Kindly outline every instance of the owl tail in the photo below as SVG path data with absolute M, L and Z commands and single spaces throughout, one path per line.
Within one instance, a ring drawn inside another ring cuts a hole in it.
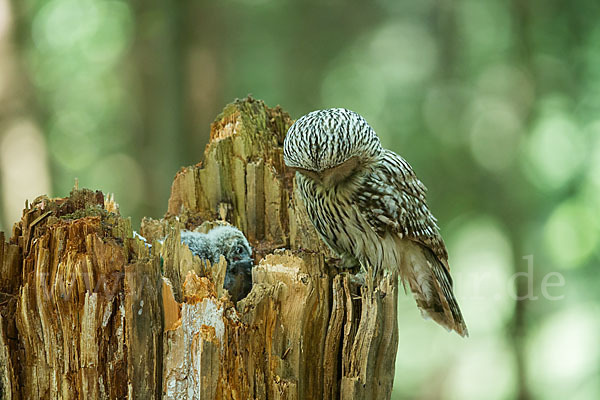
M 423 317 L 432 319 L 450 331 L 453 330 L 463 337 L 468 337 L 468 331 L 461 312 L 452 290 L 452 279 L 447 268 L 440 261 L 427 247 L 422 247 L 428 266 L 418 265 L 413 266 L 413 274 L 407 279 L 416 302 L 423 316 Z

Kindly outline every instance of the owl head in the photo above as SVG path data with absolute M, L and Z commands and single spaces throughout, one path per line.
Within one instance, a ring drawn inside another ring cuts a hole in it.
M 380 141 L 376 134 L 363 117 L 352 111 L 342 108 L 333 108 L 314 111 L 298 119 L 289 129 L 284 141 L 284 163 L 289 167 L 320 184 L 328 186 L 342 182 L 366 165 L 378 159 L 382 151 Z

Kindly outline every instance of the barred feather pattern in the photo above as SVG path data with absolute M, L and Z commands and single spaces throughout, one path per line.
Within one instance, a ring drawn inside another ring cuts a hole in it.
M 372 159 L 377 158 L 382 150 L 379 139 L 374 131 L 360 115 L 349 110 L 341 108 L 336 108 L 325 110 L 317 110 L 306 115 L 295 122 L 288 131 L 284 145 L 284 158 L 287 166 L 320 171 L 335 167 L 350 158 L 356 156 Z M 291 145 L 291 137 L 295 143 L 301 143 L 301 146 Z M 360 135 L 352 134 L 361 131 Z M 346 140 L 338 140 L 342 136 Z
M 428 209 L 426 201 L 426 188 L 416 176 L 407 161 L 393 152 L 382 148 L 373 130 L 360 115 L 346 109 L 332 109 L 313 112 L 299 119 L 289 130 L 284 143 L 284 158 L 286 165 L 297 169 L 296 177 L 297 187 L 304 201 L 309 217 L 323 240 L 339 256 L 346 267 L 371 265 L 376 272 L 398 272 L 405 286 L 409 286 L 422 315 L 463 336 L 468 335 L 467 328 L 453 293 L 447 251 L 434 217 Z M 320 179 L 352 158 L 359 159 L 352 170 L 343 174 L 338 182 Z

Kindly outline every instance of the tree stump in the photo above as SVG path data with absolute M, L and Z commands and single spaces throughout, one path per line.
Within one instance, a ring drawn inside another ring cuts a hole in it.
M 228 105 L 211 127 L 211 136 L 203 162 L 180 170 L 175 177 L 166 215 L 161 220 L 143 219 L 141 230 L 152 246 L 133 236 L 130 220 L 120 217 L 116 203 L 99 192 L 75 189 L 68 198 L 50 199 L 42 195 L 26 208 L 7 243 L 0 233 L 0 398 L 9 399 L 47 398 L 282 399 L 390 399 L 398 339 L 397 314 L 398 281 L 396 275 L 358 287 L 347 273 L 338 271 L 335 259 L 317 235 L 294 188 L 294 177 L 283 165 L 282 142 L 292 120 L 281 108 L 268 108 L 260 101 L 249 98 Z M 253 270 L 253 289 L 246 298 L 234 304 L 223 287 L 225 260 L 209 268 L 179 242 L 179 229 L 209 228 L 224 220 L 242 229 L 252 245 L 257 263 Z

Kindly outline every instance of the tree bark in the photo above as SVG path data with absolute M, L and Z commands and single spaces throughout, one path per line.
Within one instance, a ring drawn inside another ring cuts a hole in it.
M 0 363 L 1 398 L 79 398 L 316 399 L 389 399 L 391 394 L 398 338 L 397 325 L 397 276 L 391 276 L 359 287 L 348 274 L 338 272 L 331 254 L 316 234 L 295 191 L 293 176 L 283 165 L 282 142 L 292 119 L 279 108 L 269 109 L 262 102 L 249 98 L 228 105 L 212 125 L 203 163 L 181 169 L 174 179 L 166 216 L 159 220 L 143 219 L 141 232 L 153 246 L 133 237 L 130 220 L 120 217 L 116 203 L 99 192 L 75 189 L 67 199 L 40 197 L 27 207 L 7 244 L 0 235 Z M 246 298 L 234 304 L 223 287 L 225 260 L 208 268 L 179 241 L 179 229 L 207 229 L 223 220 L 241 228 L 252 244 L 257 264 L 253 270 L 253 289 Z

